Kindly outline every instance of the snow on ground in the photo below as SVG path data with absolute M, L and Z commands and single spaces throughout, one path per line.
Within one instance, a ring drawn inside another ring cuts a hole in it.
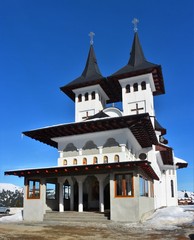
M 21 212 L 17 212 L 16 214 L 9 216 L 7 216 L 0 218 L 0 222 L 16 222 L 23 221 L 22 213 Z
M 156 210 L 153 215 L 142 223 L 137 223 L 139 224 L 133 223 L 127 223 L 126 222 L 125 227 L 142 227 L 147 229 L 166 230 L 173 230 L 185 225 L 193 225 L 194 227 L 194 205 L 186 205 L 188 206 L 167 207 Z M 12 222 L 16 222 L 23 221 L 22 214 L 22 209 L 20 208 L 18 209 L 13 209 L 12 214 L 15 210 L 15 214 L 6 216 L 0 218 L 0 223 L 3 222 L 7 223 Z
M 188 205 L 183 207 L 177 206 L 163 208 L 156 210 L 154 214 L 152 215 L 150 219 L 143 223 L 145 226 L 150 227 L 154 229 L 162 230 L 163 229 L 168 230 L 172 230 L 184 225 L 190 225 L 194 224 L 194 206 L 193 206 Z

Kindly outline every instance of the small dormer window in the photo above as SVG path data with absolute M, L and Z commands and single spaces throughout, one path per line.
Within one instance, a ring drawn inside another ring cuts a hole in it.
M 78 97 L 78 102 L 81 102 L 82 100 L 82 94 L 79 94 Z
M 144 80 L 141 84 L 141 88 L 142 90 L 146 90 L 146 82 Z
M 130 93 L 130 85 L 128 85 L 130 84 L 126 85 L 126 93 Z
M 95 92 L 94 90 L 91 94 L 91 97 L 93 101 L 95 98 Z
M 135 83 L 134 82 L 133 87 L 134 92 L 138 91 L 138 85 L 139 84 Z
M 88 101 L 89 97 L 89 94 L 87 93 L 85 93 L 85 101 Z

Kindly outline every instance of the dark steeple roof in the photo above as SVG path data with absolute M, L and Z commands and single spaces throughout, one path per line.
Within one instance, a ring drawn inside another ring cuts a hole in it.
M 152 67 L 157 67 L 158 65 L 148 62 L 145 57 L 141 46 L 137 32 L 136 32 L 134 36 L 134 38 L 131 52 L 130 54 L 130 58 L 127 65 L 122 68 L 112 75 L 116 75 L 128 72 L 133 72 L 137 70 L 139 70 L 146 69 Z
M 96 58 L 93 45 L 91 43 L 88 56 L 86 64 L 84 70 L 81 75 L 81 76 L 77 78 L 68 84 L 60 88 L 63 92 L 69 96 L 73 101 L 75 100 L 75 96 L 73 91 L 72 90 L 77 88 L 94 85 L 97 84 L 103 85 L 103 83 L 105 79 L 102 75 L 99 69 Z
M 127 64 L 116 72 L 110 76 L 108 77 L 109 83 L 109 84 L 113 86 L 113 87 L 112 91 L 117 90 L 112 94 L 115 95 L 117 91 L 117 99 L 115 100 L 120 101 L 121 99 L 121 92 L 120 94 L 121 89 L 120 85 L 118 82 L 119 79 L 150 73 L 152 72 L 156 90 L 153 95 L 157 95 L 165 93 L 162 73 L 161 66 L 147 61 L 145 57 L 139 40 L 138 34 L 139 33 L 135 32 L 131 51 L 129 60 Z

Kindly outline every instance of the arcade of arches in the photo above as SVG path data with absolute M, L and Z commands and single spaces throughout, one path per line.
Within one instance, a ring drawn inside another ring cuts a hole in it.
M 79 176 L 69 177 L 58 177 L 58 187 L 55 188 L 56 193 L 56 197 L 51 199 L 47 198 L 46 203 L 48 207 L 52 210 L 59 210 L 59 212 L 68 211 L 76 211 L 80 212 L 87 211 L 96 211 L 103 212 L 106 210 L 110 209 L 110 195 L 109 174 L 98 174 L 100 175 Z M 53 184 L 57 186 L 57 183 Z

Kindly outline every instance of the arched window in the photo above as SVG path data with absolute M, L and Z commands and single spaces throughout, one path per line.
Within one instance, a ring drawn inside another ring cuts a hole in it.
M 139 84 L 135 83 L 134 82 L 133 87 L 134 92 L 138 91 L 138 85 Z
M 82 100 L 82 94 L 79 94 L 78 97 L 78 102 L 81 102 Z
M 63 165 L 67 165 L 67 160 L 65 158 L 63 161 Z
M 75 157 L 73 160 L 73 164 L 76 165 L 77 165 L 77 159 Z
M 170 181 L 171 187 L 171 197 L 174 198 L 174 184 L 173 180 Z
M 86 165 L 87 163 L 87 158 L 83 158 L 83 165 Z
M 108 157 L 106 156 L 104 156 L 103 161 L 104 159 L 104 163 L 108 163 Z
M 91 94 L 92 101 L 94 98 L 95 100 L 95 92 L 94 90 Z
M 98 158 L 97 157 L 93 157 L 93 164 L 97 164 L 98 162 Z
M 88 101 L 89 95 L 88 93 L 85 93 L 85 101 Z
M 130 84 L 126 85 L 126 93 L 130 93 L 130 85 L 128 85 Z
M 146 90 L 146 82 L 144 80 L 141 84 L 141 88 L 142 90 Z
M 119 155 L 115 155 L 114 157 L 114 161 L 117 162 L 119 162 Z

